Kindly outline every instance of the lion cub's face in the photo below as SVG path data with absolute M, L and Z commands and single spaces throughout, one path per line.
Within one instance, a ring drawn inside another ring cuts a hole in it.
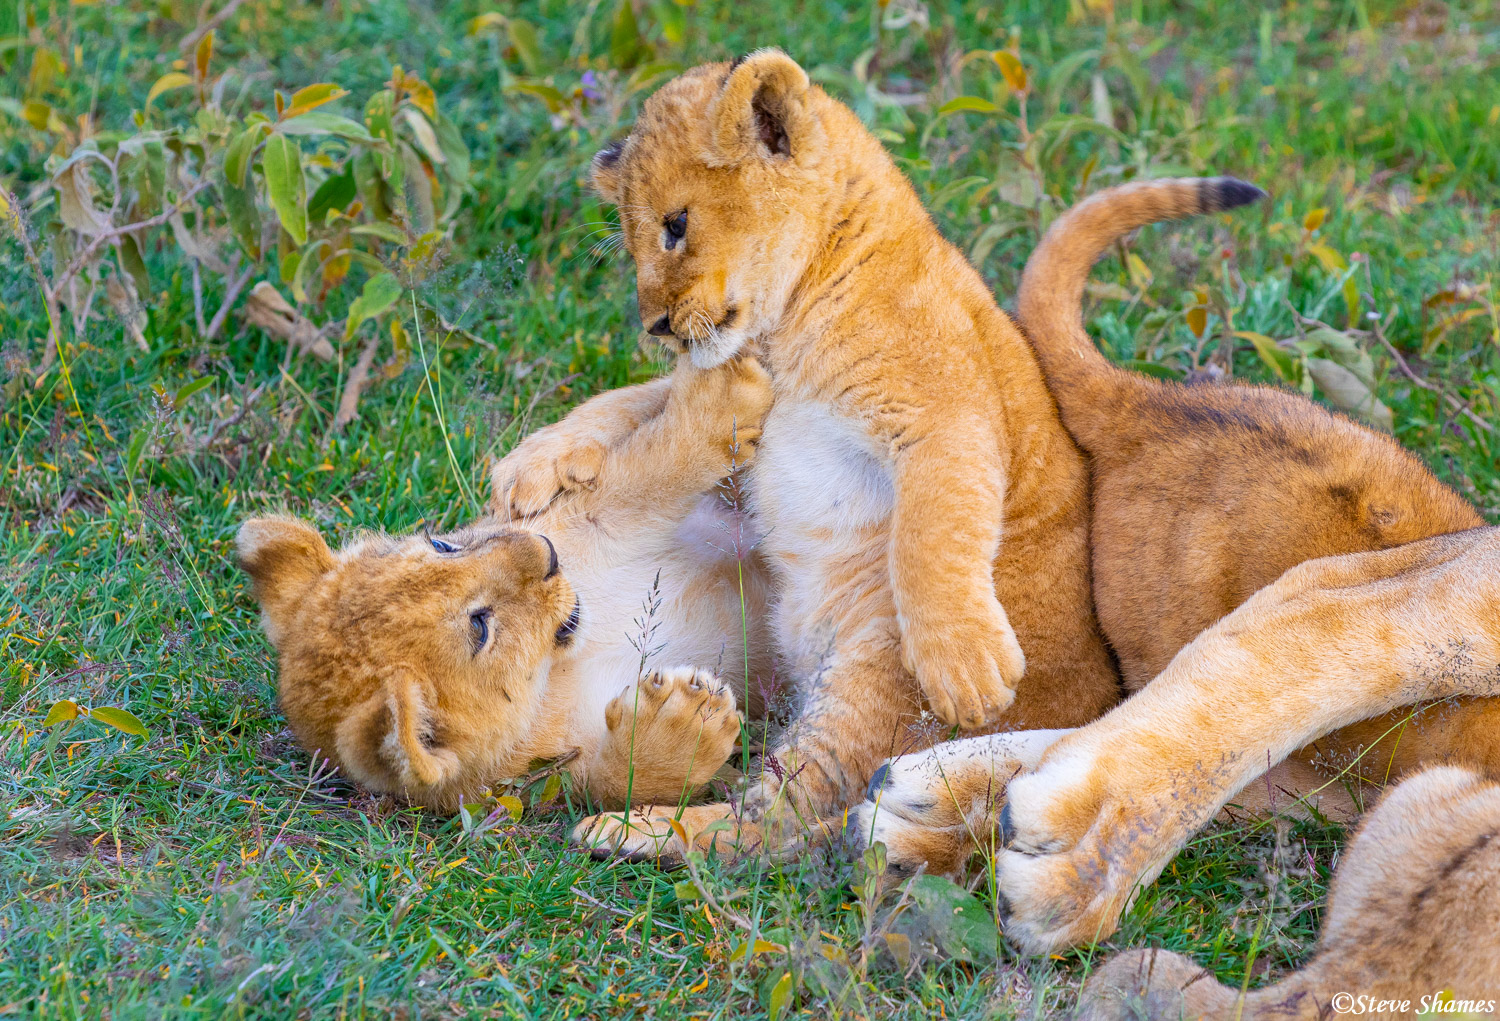
M 246 521 L 236 540 L 242 564 L 252 578 L 268 635 L 280 656 L 280 703 L 299 740 L 309 749 L 334 760 L 349 776 L 372 789 L 404 795 L 416 802 L 447 810 L 486 787 L 513 756 L 536 716 L 552 657 L 572 639 L 580 609 L 547 538 L 522 531 L 483 524 L 443 537 L 364 535 L 334 554 L 314 527 L 292 518 L 272 517 Z
M 636 262 L 640 313 L 647 330 L 690 354 L 697 365 L 709 369 L 735 355 L 743 344 L 775 328 L 796 282 L 826 236 L 835 183 L 815 172 L 827 146 L 805 72 L 781 51 L 763 50 L 735 63 L 699 66 L 669 83 L 650 98 L 628 137 L 595 155 L 593 181 L 601 196 L 618 205 L 624 243 Z

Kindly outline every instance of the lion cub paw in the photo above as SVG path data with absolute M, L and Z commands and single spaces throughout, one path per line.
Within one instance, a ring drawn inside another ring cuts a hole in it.
M 588 817 L 576 825 L 570 836 L 570 845 L 588 850 L 598 858 L 621 857 L 635 861 L 655 860 L 667 864 L 681 861 L 690 849 L 701 851 L 715 850 L 723 856 L 732 857 L 752 851 L 759 846 L 753 825 L 742 828 L 727 803 L 674 809 L 668 806 L 644 806 L 628 813 L 610 812 Z
M 656 671 L 620 694 L 606 706 L 606 760 L 609 768 L 629 787 L 635 800 L 675 803 L 708 781 L 727 760 L 741 728 L 734 693 L 711 672 L 685 667 Z
M 497 514 L 519 520 L 541 513 L 559 496 L 578 489 L 592 489 L 597 483 L 607 452 L 605 445 L 593 435 L 565 428 L 565 422 L 536 432 L 497 464 L 492 475 L 492 508 Z
M 770 375 L 755 357 L 744 356 L 700 373 L 690 389 L 688 398 L 707 418 L 699 432 L 734 454 L 740 463 L 747 461 L 760 437 L 764 420 L 772 404 L 772 389 Z
M 965 614 L 943 618 L 907 622 L 902 629 L 903 662 L 916 676 L 934 714 L 944 724 L 971 731 L 996 722 L 1014 700 L 1015 690 L 1025 670 L 1025 657 L 1000 603 L 990 594 L 987 605 L 982 601 Z

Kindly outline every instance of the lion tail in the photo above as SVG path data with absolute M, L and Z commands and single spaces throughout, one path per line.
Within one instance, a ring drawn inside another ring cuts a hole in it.
M 1026 264 L 1019 292 L 1018 311 L 1069 431 L 1087 448 L 1088 419 L 1111 412 L 1098 387 L 1119 378 L 1083 328 L 1081 301 L 1086 281 L 1094 263 L 1117 238 L 1145 224 L 1234 208 L 1264 198 L 1266 193 L 1252 184 L 1230 177 L 1162 179 L 1129 183 L 1099 192 L 1064 213 L 1054 222 Z

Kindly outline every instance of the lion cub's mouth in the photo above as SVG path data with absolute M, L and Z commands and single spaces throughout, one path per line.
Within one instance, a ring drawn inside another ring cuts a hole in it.
M 556 645 L 565 647 L 571 643 L 580 625 L 581 619 L 581 604 L 575 595 L 575 602 L 569 616 L 558 628 L 555 635 Z

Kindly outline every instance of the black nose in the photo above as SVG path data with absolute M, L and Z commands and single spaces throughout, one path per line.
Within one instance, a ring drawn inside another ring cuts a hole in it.
M 543 580 L 549 580 L 559 573 L 560 567 L 557 552 L 551 540 L 544 536 L 540 536 L 546 544 L 549 552 L 549 559 L 547 572 Z
M 648 327 L 647 332 L 652 335 L 660 337 L 672 335 L 672 330 L 668 315 L 664 314 Z

